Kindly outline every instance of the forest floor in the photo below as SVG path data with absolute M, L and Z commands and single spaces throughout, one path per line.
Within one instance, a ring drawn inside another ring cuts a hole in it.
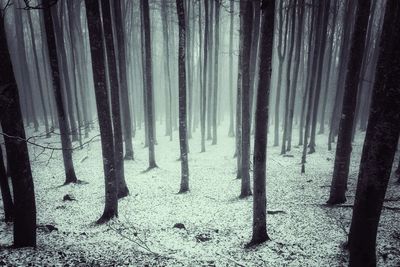
M 119 201 L 119 218 L 100 226 L 93 224 L 102 214 L 104 202 L 104 179 L 100 144 L 98 137 L 82 150 L 76 150 L 73 155 L 77 176 L 88 184 L 75 184 L 63 186 L 64 174 L 61 153 L 57 151 L 43 151 L 38 147 L 30 146 L 30 150 L 36 194 L 38 233 L 37 249 L 11 249 L 6 247 L 12 244 L 12 224 L 0 223 L 0 265 L 18 266 L 98 266 L 121 265 L 144 266 L 346 266 L 348 255 L 344 248 L 350 224 L 352 212 L 351 206 L 329 208 L 324 206 L 328 196 L 335 152 L 326 150 L 326 135 L 318 135 L 317 152 L 308 156 L 305 175 L 300 173 L 301 148 L 293 148 L 288 157 L 280 156 L 280 147 L 268 146 L 267 207 L 269 213 L 267 218 L 268 232 L 271 240 L 255 248 L 244 249 L 251 237 L 252 215 L 252 198 L 239 199 L 240 180 L 235 179 L 234 138 L 229 138 L 224 130 L 219 130 L 218 145 L 212 146 L 208 140 L 205 154 L 200 152 L 200 137 L 198 132 L 189 142 L 190 193 L 178 194 L 180 179 L 179 147 L 176 130 L 172 142 L 163 135 L 165 125 L 159 125 L 158 130 L 158 144 L 156 148 L 156 157 L 159 168 L 146 172 L 148 164 L 148 151 L 143 145 L 143 132 L 139 131 L 134 139 L 135 161 L 125 161 L 125 176 L 130 192 L 129 196 Z M 400 266 L 400 211 L 383 209 L 377 243 L 379 266 Z M 363 138 L 361 133 L 354 143 L 347 199 L 350 206 L 353 201 Z M 400 186 L 392 176 L 387 194 L 386 206 L 399 207 Z M 52 143 L 59 145 L 58 136 L 54 135 L 51 139 L 32 139 L 41 144 Z M 75 201 L 62 201 L 65 194 L 71 195 Z M 184 223 L 185 229 L 173 228 L 176 223 Z M 31 129 L 27 129 L 28 136 L 34 135 Z M 271 145 L 272 133 L 269 137 Z M 45 225 L 53 225 L 54 229 Z

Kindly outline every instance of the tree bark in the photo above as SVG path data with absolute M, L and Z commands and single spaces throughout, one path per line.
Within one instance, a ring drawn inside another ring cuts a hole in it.
M 260 64 L 258 77 L 259 81 L 258 86 L 255 119 L 255 128 L 254 151 L 253 161 L 254 163 L 254 179 L 253 188 L 254 192 L 253 207 L 253 232 L 250 244 L 258 244 L 263 242 L 269 240 L 266 225 L 266 161 L 268 124 L 269 104 L 269 98 L 271 79 L 271 75 L 274 27 L 275 0 L 262 0 L 261 10 L 262 14 L 261 23 L 261 34 L 259 60 Z
M 380 41 L 378 62 L 368 125 L 362 155 L 349 236 L 349 247 L 350 253 L 349 266 L 376 266 L 376 238 L 379 221 L 396 149 L 400 132 L 400 51 L 397 46 L 400 39 L 400 2 L 396 0 L 387 0 L 382 36 Z
M 352 146 L 351 144 L 354 119 L 361 68 L 365 47 L 366 31 L 367 31 L 371 0 L 360 0 L 358 3 L 355 25 L 355 29 L 352 38 L 350 56 L 347 70 L 342 112 L 339 129 L 336 151 L 334 168 L 331 187 L 330 196 L 327 203 L 332 205 L 346 202 L 345 193 L 347 188 L 347 184 Z
M 250 180 L 250 172 L 249 174 L 250 166 L 250 67 L 250 57 L 252 34 L 253 12 L 253 4 L 251 0 L 240 0 L 240 14 L 243 18 L 241 31 L 243 31 L 242 62 L 242 104 L 241 108 L 242 116 L 242 140 L 241 145 L 242 155 L 241 170 L 242 174 L 241 191 L 240 198 L 244 198 L 251 195 Z
M 105 207 L 102 215 L 97 221 L 98 225 L 106 222 L 113 218 L 118 216 L 118 211 L 117 182 L 115 170 L 115 163 L 114 142 L 108 94 L 106 86 L 105 64 L 104 49 L 102 39 L 102 31 L 100 7 L 98 0 L 85 0 L 87 20 L 88 24 L 90 47 L 91 56 L 92 60 L 93 76 L 95 87 L 95 92 L 97 111 L 101 137 L 101 141 L 103 160 L 103 164 L 105 179 Z
M 22 116 L 20 107 L 18 90 L 12 65 L 6 38 L 4 10 L 0 10 L 0 18 L 0 86 L 1 90 L 0 95 L 0 120 L 6 147 L 6 152 L 12 180 L 12 186 L 14 201 L 13 211 L 14 221 L 13 227 L 14 247 L 36 247 L 36 212 L 34 188 L 28 150 Z
M 49 55 L 54 94 L 56 102 L 61 141 L 63 159 L 66 179 L 64 184 L 74 183 L 78 182 L 75 172 L 72 157 L 72 148 L 71 141 L 69 135 L 67 116 L 66 117 L 64 101 L 61 90 L 61 82 L 60 78 L 59 65 L 57 57 L 57 49 L 54 29 L 53 26 L 53 20 L 51 12 L 55 12 L 55 10 L 52 11 L 53 8 L 48 7 L 44 9 L 44 18 L 46 35 L 48 51 Z
M 179 28 L 179 42 L 178 57 L 179 61 L 178 63 L 179 85 L 179 135 L 181 167 L 181 181 L 179 193 L 184 193 L 189 191 L 189 177 L 187 137 L 187 116 L 186 85 L 186 37 L 185 11 L 183 0 L 176 0 L 177 11 Z

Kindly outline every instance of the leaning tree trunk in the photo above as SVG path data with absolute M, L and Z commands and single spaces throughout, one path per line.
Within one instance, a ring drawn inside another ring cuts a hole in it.
M 350 255 L 349 266 L 376 266 L 376 241 L 378 225 L 393 162 L 400 132 L 400 51 L 397 44 L 400 39 L 400 1 L 394 0 L 388 0 L 386 8 L 382 35 L 380 41 L 379 56 L 368 124 L 362 155 L 357 187 L 349 236 L 349 245 Z
M 269 98 L 271 79 L 271 65 L 273 46 L 274 22 L 275 4 L 275 0 L 262 2 L 261 34 L 259 60 L 260 64 L 259 69 L 259 81 L 258 85 L 255 118 L 255 128 L 254 151 L 253 161 L 254 163 L 254 179 L 253 188 L 254 192 L 253 207 L 253 234 L 250 244 L 259 244 L 269 239 L 266 227 L 266 162 L 268 122 L 269 106 Z
M 332 205 L 346 202 L 345 192 L 347 188 L 347 184 L 352 146 L 351 144 L 354 119 L 360 75 L 365 45 L 366 34 L 370 10 L 371 0 L 359 0 L 358 3 L 354 32 L 352 38 L 350 56 L 347 70 L 342 112 L 339 129 L 333 174 L 330 195 L 329 199 L 327 203 Z
M 179 85 L 179 138 L 180 148 L 181 170 L 181 181 L 179 193 L 186 193 L 189 189 L 189 177 L 187 137 L 187 118 L 186 83 L 186 59 L 185 55 L 186 49 L 186 36 L 185 13 L 183 0 L 176 0 L 177 11 L 179 28 L 179 48 L 178 57 L 179 61 L 178 63 Z
M 44 18 L 46 37 L 50 63 L 54 94 L 56 103 L 60 133 L 62 150 L 63 159 L 66 179 L 65 180 L 65 184 L 74 183 L 78 182 L 75 172 L 72 157 L 72 148 L 71 141 L 69 135 L 67 116 L 66 115 L 64 101 L 61 90 L 61 82 L 60 78 L 59 65 L 57 57 L 57 50 L 56 43 L 55 34 L 53 26 L 53 20 L 51 12 L 55 12 L 55 10 L 50 10 L 53 9 L 49 7 L 44 9 Z
M 36 212 L 34 188 L 28 150 L 22 116 L 20 107 L 18 90 L 12 65 L 6 38 L 4 10 L 1 10 L 0 17 L 0 85 L 1 91 L 0 96 L 0 118 L 1 126 L 3 131 L 7 157 L 10 168 L 14 201 L 13 213 L 14 219 L 13 229 L 14 243 L 14 247 L 36 247 Z
M 240 4 L 241 8 L 240 12 L 243 19 L 241 30 L 243 32 L 242 61 L 242 104 L 241 108 L 242 116 L 242 140 L 241 145 L 242 155 L 241 170 L 242 174 L 241 191 L 240 197 L 243 198 L 247 197 L 251 195 L 250 180 L 250 172 L 249 174 L 250 166 L 250 58 L 252 34 L 253 11 L 252 6 L 252 1 L 248 0 L 241 0 Z
M 101 137 L 101 141 L 103 160 L 103 164 L 105 179 L 105 206 L 103 214 L 96 223 L 104 223 L 113 218 L 118 216 L 117 180 L 116 179 L 115 167 L 114 144 L 111 118 L 108 94 L 106 87 L 105 65 L 104 50 L 102 39 L 102 33 L 100 7 L 98 0 L 85 0 L 87 20 L 88 24 L 90 47 L 91 56 L 92 60 L 93 76 L 95 87 L 95 92 L 97 111 Z

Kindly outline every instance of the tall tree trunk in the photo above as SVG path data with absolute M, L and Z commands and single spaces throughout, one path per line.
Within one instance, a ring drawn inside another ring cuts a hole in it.
M 51 72 L 51 78 L 52 78 L 54 94 L 56 102 L 61 141 L 63 159 L 66 179 L 64 184 L 74 183 L 78 182 L 75 172 L 72 157 L 72 148 L 71 141 L 69 135 L 67 116 L 66 117 L 64 101 L 61 90 L 61 82 L 60 78 L 59 65 L 57 57 L 57 49 L 54 29 L 53 24 L 52 12 L 56 12 L 56 10 L 50 10 L 55 8 L 44 8 L 44 19 L 47 43 L 48 50 L 50 62 Z
M 0 120 L 5 142 L 7 158 L 10 168 L 10 172 L 12 180 L 12 186 L 14 201 L 13 211 L 14 221 L 13 227 L 14 247 L 36 247 L 36 212 L 34 188 L 28 150 L 22 116 L 20 107 L 18 90 L 12 65 L 6 38 L 5 23 L 5 14 L 6 10 L 0 10 L 0 86 L 1 90 L 0 107 Z
M 297 89 L 299 85 L 298 77 L 300 72 L 300 60 L 302 44 L 302 35 L 304 27 L 304 18 L 305 0 L 297 0 L 297 6 L 299 7 L 298 16 L 298 23 L 296 35 L 296 47 L 294 53 L 294 61 L 293 63 L 294 67 L 293 72 L 293 76 L 292 80 L 293 80 L 290 96 L 290 100 L 288 114 L 287 132 L 286 137 L 287 143 L 286 150 L 289 151 L 291 150 L 292 142 L 292 134 L 294 114 L 295 104 L 296 99 Z
M 164 61 L 164 72 L 166 87 L 165 85 L 166 91 L 165 89 L 166 97 L 166 135 L 170 135 L 170 141 L 172 141 L 172 95 L 171 82 L 170 65 L 169 42 L 169 27 L 168 22 L 166 1 L 161 1 L 161 13 L 163 33 L 163 39 Z M 201 3 L 198 4 L 201 5 Z
M 255 128 L 254 151 L 253 161 L 254 163 L 254 179 L 253 188 L 254 192 L 253 207 L 253 232 L 250 244 L 259 244 L 269 239 L 266 227 L 266 162 L 268 122 L 269 106 L 269 98 L 271 79 L 271 75 L 274 27 L 275 0 L 263 0 L 261 8 L 262 12 L 261 27 L 261 34 L 259 59 L 260 65 L 259 69 L 257 97 L 255 119 Z
M 118 211 L 117 182 L 115 169 L 114 142 L 108 94 L 106 84 L 104 49 L 102 39 L 102 31 L 100 7 L 98 0 L 85 0 L 86 12 L 89 33 L 90 49 L 92 61 L 93 77 L 95 88 L 95 92 L 97 111 L 101 137 L 101 141 L 103 161 L 103 165 L 105 180 L 105 207 L 102 215 L 97 221 L 98 225 L 106 222 L 113 218 L 118 216 Z
M 204 30 L 205 28 L 204 37 L 204 50 L 203 57 L 204 55 L 203 66 L 203 84 L 201 94 L 201 120 L 201 152 L 205 152 L 205 128 L 206 114 L 207 100 L 206 95 L 207 85 L 207 81 L 208 59 L 208 54 L 209 32 L 209 15 L 208 17 L 209 10 L 208 1 L 204 1 L 205 13 L 205 23 Z M 201 5 L 201 3 L 198 4 Z M 201 17 L 201 12 L 200 15 Z
M 286 150 L 287 134 L 288 128 L 289 106 L 290 99 L 291 79 L 291 71 L 292 61 L 294 49 L 295 40 L 296 10 L 296 0 L 290 0 L 288 5 L 293 5 L 290 16 L 289 15 L 289 10 L 288 10 L 286 27 L 289 28 L 289 18 L 291 16 L 290 25 L 290 30 L 288 33 L 290 34 L 289 39 L 289 46 L 287 63 L 286 68 L 286 90 L 285 99 L 284 118 L 283 131 L 281 149 L 281 155 L 286 154 Z
M 214 81 L 213 96 L 213 116 L 212 120 L 213 124 L 213 130 L 212 145 L 216 145 L 217 143 L 217 122 L 218 108 L 217 110 L 218 104 L 217 105 L 218 99 L 218 90 L 219 72 L 218 74 L 219 66 L 219 39 L 220 29 L 219 31 L 220 25 L 220 2 L 219 0 L 215 0 L 215 22 L 214 37 L 215 41 L 214 54 L 214 78 L 213 83 Z
M 36 46 L 34 38 L 35 34 L 34 32 L 33 25 L 31 17 L 31 12 L 27 12 L 28 21 L 31 37 L 30 39 L 33 52 L 34 61 L 36 70 L 37 70 L 38 78 L 37 77 L 38 83 L 40 96 L 43 112 L 45 126 L 46 136 L 47 138 L 51 137 L 50 129 L 48 119 L 48 115 L 44 94 L 43 78 L 40 71 L 38 58 Z
M 388 183 L 400 132 L 400 51 L 397 44 L 400 39 L 400 2 L 396 0 L 388 0 L 386 8 L 382 34 L 379 49 L 379 58 L 377 67 L 369 119 L 362 155 L 349 236 L 349 245 L 350 255 L 349 266 L 376 266 L 376 240 L 378 225 Z
M 154 149 L 155 141 L 155 123 L 154 125 L 155 116 L 153 106 L 153 100 L 152 61 L 151 41 L 150 30 L 149 0 L 142 0 L 140 1 L 143 13 L 144 34 L 145 52 L 145 63 L 146 85 L 147 111 L 148 123 L 148 131 L 149 153 L 149 169 L 157 167 L 155 159 L 155 153 Z
M 122 198 L 128 195 L 129 191 L 126 184 L 124 174 L 124 165 L 122 128 L 121 121 L 121 104 L 119 100 L 123 98 L 120 94 L 118 79 L 117 66 L 112 28 L 111 5 L 113 4 L 109 1 L 102 0 L 101 5 L 102 15 L 103 21 L 104 37 L 107 51 L 106 55 L 108 60 L 108 74 L 110 86 L 112 119 L 114 143 L 114 151 L 115 173 L 117 182 L 118 194 L 118 198 Z M 119 72 L 123 71 L 121 68 Z
M 283 73 L 283 65 L 287 50 L 288 23 L 288 14 L 285 22 L 286 22 L 284 27 L 284 17 L 283 0 L 279 1 L 278 12 L 278 23 L 279 27 L 278 40 L 278 48 L 277 48 L 279 64 L 278 71 L 277 87 L 276 92 L 275 107 L 274 130 L 274 146 L 279 146 L 279 142 L 280 110 L 281 86 L 282 77 Z
M 366 31 L 368 26 L 368 22 L 370 11 L 371 0 L 359 0 L 356 16 L 355 29 L 352 36 L 350 56 L 347 70 L 342 112 L 339 129 L 336 151 L 334 168 L 331 187 L 330 196 L 327 203 L 332 205 L 346 202 L 345 192 L 347 188 L 347 184 L 352 146 L 351 144 L 354 119 L 361 68 L 365 47 Z
M 250 105 L 250 72 L 250 58 L 252 34 L 253 12 L 253 4 L 251 0 L 240 0 L 240 14 L 243 18 L 241 30 L 243 32 L 242 61 L 242 103 L 241 107 L 242 117 L 242 140 L 241 144 L 242 156 L 241 169 L 242 175 L 241 192 L 240 196 L 242 199 L 251 195 L 250 180 Z
M 130 112 L 127 75 L 127 69 L 125 45 L 124 25 L 122 19 L 123 19 L 121 1 L 114 1 L 113 7 L 114 13 L 117 42 L 118 47 L 119 85 L 121 98 L 122 117 L 123 121 L 125 146 L 125 154 L 124 159 L 129 160 L 134 160 L 134 155 L 132 141 L 132 122 Z
M 186 91 L 186 57 L 185 53 L 186 49 L 186 34 L 185 13 L 183 0 L 176 0 L 177 11 L 179 28 L 179 57 L 178 68 L 179 78 L 179 135 L 180 147 L 181 169 L 181 181 L 179 193 L 186 193 L 189 189 L 189 175 L 188 158 L 187 135 L 187 114 Z
M 233 39 L 234 17 L 234 0 L 230 0 L 230 13 L 229 44 L 229 102 L 230 122 L 228 136 L 231 137 L 235 136 L 234 131 L 234 119 L 233 88 Z
M 323 14 L 318 24 L 322 25 L 318 32 L 316 37 L 319 39 L 318 49 L 318 68 L 316 74 L 316 80 L 312 115 L 311 132 L 309 148 L 309 153 L 314 153 L 316 144 L 315 145 L 316 131 L 317 119 L 319 103 L 321 89 L 322 79 L 322 73 L 324 61 L 325 52 L 326 48 L 326 41 L 328 26 L 329 16 L 330 0 L 320 1 L 320 5 L 322 5 L 323 10 Z

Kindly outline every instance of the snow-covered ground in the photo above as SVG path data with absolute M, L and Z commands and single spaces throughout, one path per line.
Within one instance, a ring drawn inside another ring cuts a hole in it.
M 235 179 L 234 138 L 227 137 L 227 126 L 219 127 L 219 145 L 212 146 L 208 140 L 205 154 L 200 152 L 200 137 L 198 131 L 189 142 L 190 193 L 178 194 L 180 179 L 179 147 L 176 130 L 173 142 L 167 137 L 163 136 L 164 126 L 159 124 L 156 157 L 159 168 L 146 172 L 148 164 L 148 151 L 143 146 L 143 131 L 138 131 L 134 139 L 135 161 L 125 161 L 125 176 L 131 195 L 119 201 L 119 218 L 105 225 L 98 226 L 94 223 L 102 213 L 104 202 L 104 179 L 100 143 L 97 138 L 87 147 L 74 153 L 74 163 L 78 178 L 89 183 L 63 186 L 64 176 L 61 153 L 56 150 L 49 161 L 51 151 L 42 152 L 40 148 L 30 147 L 36 195 L 38 225 L 54 225 L 58 230 L 50 231 L 44 227 L 38 228 L 38 245 L 36 249 L 8 249 L 4 246 L 12 245 L 12 225 L 0 224 L 0 264 L 27 266 L 29 264 L 38 266 L 115 265 L 155 266 L 346 266 L 347 255 L 342 245 L 346 240 L 351 218 L 351 208 L 328 208 L 323 206 L 328 197 L 334 156 L 334 152 L 326 150 L 326 135 L 318 136 L 316 153 L 308 156 L 305 175 L 300 174 L 300 160 L 301 148 L 294 148 L 289 157 L 279 156 L 280 147 L 268 146 L 267 206 L 269 211 L 282 211 L 268 214 L 268 231 L 271 241 L 252 249 L 244 249 L 245 244 L 251 239 L 252 211 L 252 198 L 238 199 L 240 191 L 240 180 Z M 378 239 L 379 266 L 400 266 L 400 212 L 383 210 Z M 358 134 L 353 150 L 348 197 L 348 204 L 353 203 L 363 136 Z M 399 198 L 400 187 L 392 178 L 386 198 Z M 58 142 L 58 135 L 49 139 L 41 139 L 36 142 Z M 63 197 L 68 193 L 77 200 L 64 202 Z M 173 228 L 176 223 L 183 223 L 186 229 Z M 399 201 L 384 203 L 388 206 L 399 206 Z M 31 129 L 27 129 L 28 135 L 32 133 Z M 295 145 L 298 139 L 294 137 Z

